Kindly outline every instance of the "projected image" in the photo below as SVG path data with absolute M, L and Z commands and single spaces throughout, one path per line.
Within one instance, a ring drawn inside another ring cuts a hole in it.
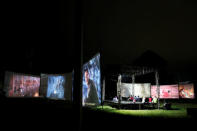
M 163 99 L 168 98 L 179 98 L 178 91 L 178 85 L 160 85 L 160 98 L 165 98 Z M 158 97 L 157 86 L 152 86 L 151 89 L 151 97 Z
M 129 96 L 134 95 L 133 92 L 132 84 L 122 83 L 121 82 L 120 89 L 117 89 L 117 97 L 118 95 L 119 90 L 121 92 L 121 96 L 124 97 L 131 97 Z M 117 85 L 118 87 L 118 84 Z
M 83 99 L 82 104 L 85 105 L 97 105 L 101 103 L 101 82 L 100 63 L 100 54 L 98 54 L 88 62 L 89 63 L 84 64 L 83 69 Z
M 133 96 L 146 97 L 150 97 L 150 83 L 146 83 L 140 84 L 138 83 L 133 85 L 132 83 L 121 83 L 121 96 L 124 97 L 130 97 L 131 95 Z
M 136 84 L 134 85 L 135 89 L 134 87 L 135 93 L 134 95 L 136 96 L 143 97 L 150 97 L 150 84 Z
M 8 98 L 9 97 L 38 97 L 39 95 L 40 79 L 39 77 L 28 76 L 26 75 L 22 75 L 14 73 L 6 73 L 5 80 L 5 85 L 7 86 L 5 86 Z
M 64 98 L 64 88 L 65 80 L 64 76 L 48 76 L 48 81 L 47 96 L 49 98 L 60 98 L 58 99 Z
M 179 85 L 179 94 L 180 98 L 189 98 L 193 99 L 194 97 L 194 85 L 192 84 L 186 84 L 184 85 Z

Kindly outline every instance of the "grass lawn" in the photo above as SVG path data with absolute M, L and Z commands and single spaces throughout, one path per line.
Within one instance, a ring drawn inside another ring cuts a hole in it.
M 120 110 L 107 105 L 101 106 L 96 107 L 92 108 L 93 110 L 102 112 L 111 113 L 126 115 L 128 115 L 138 117 L 149 117 L 153 118 L 153 117 L 172 118 L 189 118 L 191 117 L 187 115 L 187 108 L 197 108 L 197 104 L 193 104 L 189 103 L 188 104 L 176 103 L 172 103 L 172 107 L 171 105 L 172 110 L 157 109 L 147 110 L 148 109 L 140 110 L 130 110 L 120 109 Z M 163 104 L 160 105 L 163 106 Z

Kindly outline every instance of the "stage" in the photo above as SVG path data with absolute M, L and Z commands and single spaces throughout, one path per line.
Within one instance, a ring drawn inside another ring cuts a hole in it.
M 157 103 L 153 103 L 145 102 L 146 103 L 139 102 L 125 101 L 121 101 L 119 105 L 119 102 L 107 100 L 104 100 L 104 104 L 106 104 L 113 107 L 123 109 L 140 109 L 138 110 L 145 109 L 153 109 L 157 107 Z

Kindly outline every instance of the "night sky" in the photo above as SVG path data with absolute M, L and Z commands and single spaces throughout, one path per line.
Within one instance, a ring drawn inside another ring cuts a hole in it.
M 133 60 L 137 59 L 143 53 L 148 50 L 155 52 L 166 60 L 171 69 L 186 69 L 189 67 L 195 67 L 197 64 L 197 52 L 196 39 L 197 19 L 196 15 L 197 11 L 196 4 L 194 1 L 182 1 L 184 0 L 178 1 L 170 0 L 160 1 L 156 0 L 150 1 L 145 0 L 129 1 L 125 1 L 103 0 L 95 1 L 87 0 L 85 25 L 86 25 L 85 41 L 84 46 L 86 52 L 91 52 L 91 50 L 95 50 L 100 47 L 103 52 L 104 63 L 109 64 L 131 64 Z
M 197 54 L 196 37 L 197 21 L 196 12 L 197 14 L 196 2 L 191 0 L 182 1 L 167 0 L 163 1 L 155 0 L 151 1 L 143 0 L 130 1 L 98 0 L 84 0 L 83 11 L 84 17 L 83 21 L 84 25 L 84 63 L 86 61 L 99 51 L 101 51 L 104 64 L 130 64 L 141 55 L 148 50 L 151 50 L 166 60 L 170 70 L 191 70 L 195 68 L 197 64 Z M 1 54 L 1 69 L 9 69 L 9 67 L 26 71 L 31 70 L 39 72 L 45 72 L 49 71 L 54 72 L 67 72 L 67 66 L 70 70 L 74 64 L 74 60 L 73 60 L 77 50 L 74 44 L 77 38 L 75 34 L 78 31 L 77 26 L 77 22 L 76 7 L 73 1 L 66 2 L 60 1 L 56 2 L 52 1 L 39 2 L 38 0 L 33 2 L 6 2 L 2 3 L 3 13 L 2 35 Z

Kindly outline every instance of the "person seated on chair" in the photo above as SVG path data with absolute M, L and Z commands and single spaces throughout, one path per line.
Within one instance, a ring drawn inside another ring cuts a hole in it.
M 136 102 L 140 102 L 140 97 L 138 96 L 137 95 Z
M 133 100 L 133 102 L 136 102 L 137 101 L 137 97 L 135 96 Z
M 142 103 L 145 103 L 145 97 L 143 95 L 142 99 Z
M 154 104 L 157 103 L 157 99 L 156 95 L 153 99 L 153 102 Z
M 118 99 L 116 95 L 113 99 L 113 102 L 118 102 Z
M 153 98 L 149 97 L 149 103 L 152 103 L 152 99 Z
M 130 101 L 134 101 L 132 100 L 134 99 L 132 95 L 131 95 L 128 100 Z
M 165 102 L 163 106 L 165 107 L 163 108 L 167 110 L 171 109 L 171 104 L 167 102 Z

